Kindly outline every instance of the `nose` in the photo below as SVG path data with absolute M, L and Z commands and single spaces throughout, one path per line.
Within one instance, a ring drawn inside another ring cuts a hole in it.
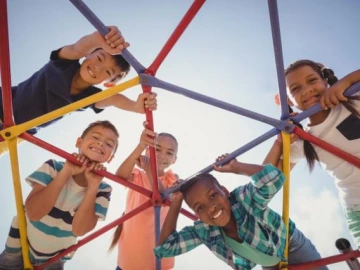
M 98 143 L 96 144 L 103 146 L 105 144 L 100 140 L 96 142 Z
M 302 95 L 305 96 L 313 92 L 314 90 L 312 86 L 308 86 L 304 87 L 304 88 L 302 92 Z
M 211 215 L 216 212 L 217 208 L 216 204 L 214 202 L 213 204 L 209 206 L 208 211 L 210 215 Z

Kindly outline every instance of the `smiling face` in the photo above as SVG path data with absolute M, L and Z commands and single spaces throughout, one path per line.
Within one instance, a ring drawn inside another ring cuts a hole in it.
M 163 174 L 165 169 L 166 169 L 174 163 L 175 163 L 177 156 L 177 151 L 178 145 L 175 139 L 172 137 L 168 135 L 164 135 L 160 134 L 157 138 L 156 148 L 156 154 L 157 164 L 158 174 L 161 175 Z
M 118 140 L 118 135 L 111 129 L 99 125 L 93 127 L 82 137 L 78 138 L 75 146 L 79 148 L 79 152 L 84 155 L 89 159 L 96 162 L 103 163 L 107 161 L 110 162 L 116 149 Z
M 116 79 L 122 72 L 121 68 L 117 65 L 115 60 L 112 55 L 111 55 L 102 49 L 98 49 L 93 52 L 86 57 L 82 64 L 80 68 L 80 76 L 82 80 L 91 85 L 95 85 L 104 82 L 109 82 Z
M 303 65 L 289 72 L 286 76 L 287 91 L 289 100 L 299 109 L 303 111 L 309 108 L 319 102 L 320 98 L 326 90 L 328 86 L 327 82 L 311 67 L 307 65 Z
M 199 179 L 187 189 L 184 195 L 185 201 L 188 205 L 197 215 L 201 221 L 209 225 L 221 227 L 224 227 L 230 223 L 232 214 L 231 209 L 230 203 L 228 199 L 229 192 L 223 187 L 216 183 L 213 179 L 209 179 L 205 177 Z

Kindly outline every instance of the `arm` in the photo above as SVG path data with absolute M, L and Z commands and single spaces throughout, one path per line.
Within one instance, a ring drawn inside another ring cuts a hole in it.
M 121 94 L 116 94 L 105 99 L 99 101 L 94 104 L 95 107 L 99 109 L 103 109 L 111 106 L 128 111 L 140 113 L 145 113 L 145 109 L 148 109 L 152 111 L 157 109 L 157 104 L 156 93 L 141 93 L 138 97 L 136 101 L 130 99 Z
M 156 257 L 160 259 L 163 257 L 171 257 L 179 255 L 187 252 L 193 249 L 202 244 L 202 242 L 198 235 L 194 226 L 188 226 L 184 228 L 179 232 L 176 231 L 176 225 L 179 214 L 181 207 L 182 200 L 182 196 L 181 192 L 177 192 L 173 194 L 172 203 L 161 230 L 161 232 L 158 246 L 154 250 Z
M 25 204 L 26 211 L 27 215 L 31 221 L 37 221 L 39 220 L 49 213 L 54 206 L 62 189 L 64 185 L 68 180 L 71 176 L 71 171 L 63 168 L 51 182 L 46 186 L 40 185 L 42 184 L 35 183 L 32 190 L 26 199 Z M 35 174 L 31 175 L 34 176 Z
M 128 157 L 119 167 L 116 172 L 116 175 L 124 179 L 130 180 L 133 169 L 135 165 L 135 164 L 139 163 L 139 160 L 143 151 L 149 146 L 155 147 L 155 141 L 156 133 L 148 129 L 146 129 L 147 123 L 148 122 L 144 122 L 143 124 L 145 128 L 144 129 L 141 135 L 139 144 L 138 144 L 134 150 Z
M 73 227 L 73 233 L 77 236 L 81 236 L 94 229 L 97 223 L 98 217 L 95 213 L 95 209 L 96 197 L 98 189 L 95 185 L 95 187 L 88 187 L 87 192 L 86 190 L 85 196 L 74 216 L 72 225 Z
M 333 85 L 326 91 L 324 93 L 320 100 L 320 102 L 321 106 L 325 109 L 329 108 L 333 108 L 341 102 L 345 102 L 349 99 L 343 95 L 344 91 L 354 84 L 360 81 L 360 69 L 359 69 L 347 75 Z
M 130 45 L 124 40 L 118 28 L 113 26 L 109 26 L 109 31 L 104 37 L 97 31 L 91 34 L 85 36 L 81 38 L 75 43 L 71 45 L 67 45 L 62 48 L 59 53 L 59 57 L 63 59 L 77 60 L 85 56 L 93 51 L 98 48 L 102 48 L 109 53 L 113 55 L 121 53 L 122 49 L 126 48 Z
M 105 217 L 110 197 L 111 188 L 110 186 L 110 191 L 106 191 L 104 188 L 100 190 L 99 189 L 103 176 L 97 174 L 92 171 L 97 171 L 106 170 L 102 164 L 96 163 L 93 162 L 90 166 L 85 169 L 84 175 L 87 182 L 87 189 L 84 198 L 80 204 L 74 216 L 72 224 L 73 229 L 73 233 L 77 236 L 81 236 L 87 233 L 93 229 L 96 225 L 100 215 Z M 103 210 L 96 209 L 100 207 Z

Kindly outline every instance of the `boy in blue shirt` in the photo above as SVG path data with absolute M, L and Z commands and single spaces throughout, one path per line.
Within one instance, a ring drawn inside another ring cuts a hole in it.
M 262 265 L 264 269 L 277 269 L 278 262 L 286 260 L 283 256 L 286 238 L 286 229 L 280 215 L 270 209 L 267 205 L 273 197 L 282 187 L 285 179 L 281 171 L 271 165 L 262 166 L 242 163 L 234 159 L 221 167 L 214 166 L 216 171 L 247 175 L 252 177 L 252 183 L 239 187 L 230 193 L 210 174 L 200 174 L 189 180 L 182 186 L 180 191 L 173 194 L 171 206 L 162 228 L 158 247 L 155 248 L 155 253 L 158 258 L 176 256 L 189 251 L 200 245 L 204 244 L 218 257 L 234 269 L 252 269 L 257 264 Z M 310 241 L 297 228 L 291 220 L 289 231 L 290 236 L 289 247 L 289 264 L 297 264 L 320 259 L 320 255 Z M 200 220 L 195 222 L 193 226 L 187 226 L 177 233 L 176 224 L 183 199 L 192 210 L 196 213 Z M 222 155 L 217 161 L 224 159 L 227 155 Z M 329 269 L 322 266 L 322 270 Z
M 130 69 L 130 65 L 120 54 L 124 48 L 127 48 L 130 44 L 125 41 L 118 28 L 114 26 L 109 26 L 109 31 L 104 38 L 98 31 L 85 36 L 72 45 L 67 45 L 51 53 L 50 61 L 28 79 L 22 82 L 18 85 L 12 87 L 13 109 L 14 119 L 16 124 L 20 124 L 102 91 L 101 89 L 94 86 L 103 83 L 107 87 L 112 87 L 121 79 L 127 75 Z M 97 113 L 101 112 L 106 107 L 113 106 L 117 108 L 140 113 L 144 113 L 146 107 L 152 110 L 156 109 L 156 94 L 142 93 L 135 102 L 121 94 L 117 94 L 97 102 L 89 106 Z M 28 131 L 34 135 L 40 128 L 45 127 L 53 123 L 60 118 L 48 122 Z M 0 130 L 2 126 L 1 122 L 4 118 L 2 103 L 2 90 L 0 86 Z M 7 150 L 6 142 L 0 142 L 0 155 Z M 79 60 L 85 56 L 85 60 L 80 65 Z

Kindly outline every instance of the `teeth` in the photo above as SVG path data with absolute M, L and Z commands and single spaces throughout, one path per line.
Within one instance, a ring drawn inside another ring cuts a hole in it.
M 213 217 L 213 219 L 217 219 L 223 212 L 223 210 L 219 210 Z
M 89 67 L 88 68 L 88 73 L 93 77 L 95 77 L 94 73 L 93 73 Z
M 91 147 L 90 150 L 94 152 L 102 154 L 102 151 L 99 150 L 95 148 Z

